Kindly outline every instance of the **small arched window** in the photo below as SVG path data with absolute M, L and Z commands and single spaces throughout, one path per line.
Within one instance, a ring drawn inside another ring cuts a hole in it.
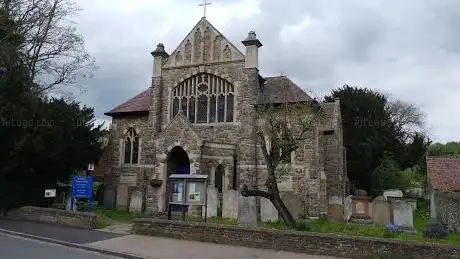
M 187 117 L 191 123 L 213 123 L 234 122 L 234 86 L 226 80 L 220 77 L 206 73 L 200 73 L 185 80 L 178 85 L 172 90 L 171 119 L 181 111 Z
M 136 132 L 133 128 L 129 128 L 126 134 L 124 144 L 124 163 L 127 164 L 137 164 L 139 161 L 139 137 Z

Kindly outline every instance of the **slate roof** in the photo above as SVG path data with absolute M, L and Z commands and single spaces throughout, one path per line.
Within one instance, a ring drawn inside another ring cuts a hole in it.
M 430 177 L 432 188 L 435 189 L 445 191 L 460 191 L 460 158 L 456 157 L 447 157 L 442 156 L 438 157 L 427 157 L 427 163 L 428 177 Z
M 300 102 L 311 101 L 314 99 L 305 92 L 291 80 L 285 76 L 277 76 L 275 77 L 266 77 L 264 85 L 263 92 L 268 99 L 269 103 L 291 103 Z M 262 102 L 267 103 L 263 101 L 263 99 Z
M 138 112 L 148 112 L 152 103 L 152 93 L 151 88 L 148 88 L 148 89 L 144 91 L 127 101 L 121 104 L 115 108 L 110 111 L 105 113 L 105 115 L 111 116 L 116 115 L 120 115 Z
M 275 77 L 269 77 L 263 78 L 264 81 L 262 90 L 266 99 L 261 102 L 263 103 L 273 103 L 289 103 L 311 101 L 314 99 L 312 98 L 291 80 L 285 76 L 277 76 Z M 110 111 L 104 114 L 110 116 L 119 115 L 125 115 L 138 112 L 148 112 L 152 103 L 152 94 L 151 87 L 118 106 Z

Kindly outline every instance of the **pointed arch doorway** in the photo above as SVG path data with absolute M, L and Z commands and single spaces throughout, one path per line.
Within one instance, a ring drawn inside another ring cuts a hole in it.
M 166 187 L 165 204 L 165 211 L 167 211 L 169 206 L 170 195 L 172 186 L 169 180 L 170 174 L 190 174 L 190 160 L 186 151 L 180 146 L 176 146 L 168 153 L 167 158 L 167 179 L 168 179 Z M 186 210 L 187 208 L 183 208 L 180 206 L 172 206 L 171 209 L 173 211 L 181 211 L 184 209 Z

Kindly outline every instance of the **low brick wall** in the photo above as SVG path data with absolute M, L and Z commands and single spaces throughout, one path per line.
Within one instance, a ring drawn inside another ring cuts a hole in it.
M 134 233 L 146 235 L 158 236 L 214 243 L 245 246 L 249 247 L 279 250 L 317 255 L 323 255 L 362 259 L 365 258 L 379 258 L 373 256 L 393 254 L 399 256 L 398 258 L 422 258 L 427 259 L 456 258 L 460 258 L 460 247 L 411 241 L 405 241 L 389 240 L 380 238 L 358 237 L 345 236 L 333 234 L 316 233 L 295 231 L 285 231 L 259 228 L 255 229 L 210 224 L 150 219 L 137 219 L 133 227 Z
M 75 212 L 69 211 L 50 208 L 46 208 L 29 206 L 25 206 L 18 209 L 14 211 L 8 212 L 8 218 L 13 219 L 17 219 L 49 223 L 74 227 L 90 229 L 94 229 L 96 225 L 97 219 L 97 215 L 92 213 L 79 212 Z

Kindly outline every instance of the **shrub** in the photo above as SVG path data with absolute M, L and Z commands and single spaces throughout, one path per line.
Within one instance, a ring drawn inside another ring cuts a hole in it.
M 312 229 L 312 225 L 309 221 L 303 220 L 298 220 L 297 222 L 296 229 L 300 231 L 311 231 Z

